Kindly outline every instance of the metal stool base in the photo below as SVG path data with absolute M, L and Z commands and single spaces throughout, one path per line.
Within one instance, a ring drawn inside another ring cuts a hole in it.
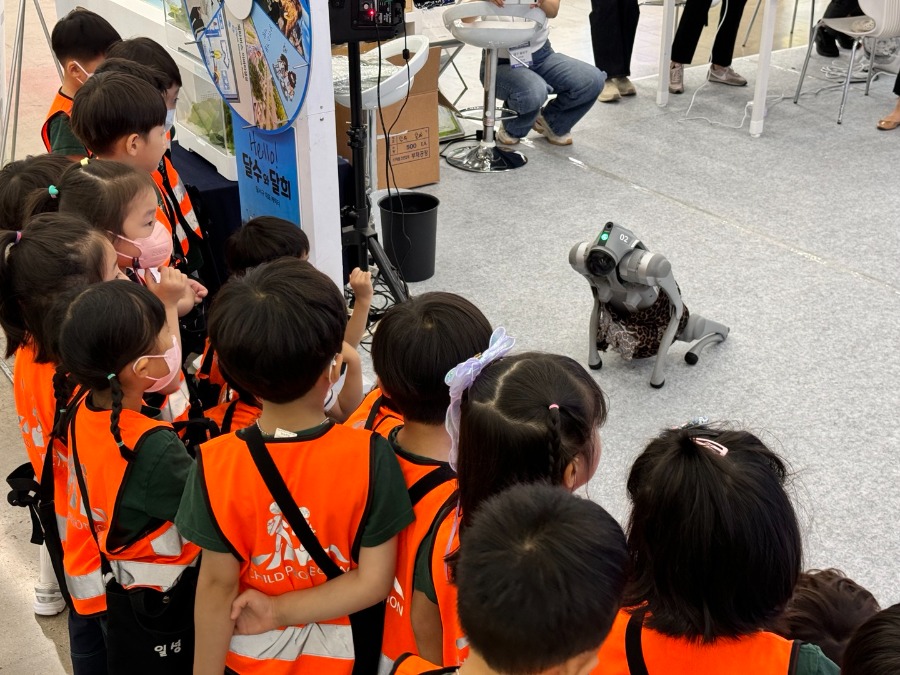
M 489 145 L 482 142 L 477 144 L 465 144 L 449 152 L 446 157 L 446 161 L 452 166 L 466 171 L 480 173 L 503 172 L 518 168 L 527 164 L 527 159 L 522 153 L 500 149 L 494 145 Z

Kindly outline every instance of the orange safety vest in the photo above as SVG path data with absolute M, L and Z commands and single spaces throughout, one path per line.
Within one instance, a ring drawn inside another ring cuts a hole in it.
M 468 641 L 460 625 L 457 610 L 457 589 L 455 584 L 451 582 L 449 566 L 445 561 L 445 557 L 459 548 L 459 526 L 460 520 L 457 508 L 451 508 L 445 513 L 434 537 L 431 554 L 431 569 L 442 626 L 443 640 L 443 664 L 449 666 L 457 666 L 462 664 L 468 656 Z
M 309 588 L 327 582 L 327 577 L 306 552 L 263 481 L 239 431 L 204 443 L 198 453 L 198 466 L 212 518 L 222 536 L 240 562 L 240 592 L 250 588 L 271 596 Z M 362 530 L 372 490 L 370 482 L 375 435 L 328 422 L 314 438 L 266 440 L 267 449 L 297 504 L 325 551 L 343 571 L 357 567 Z M 258 635 L 233 636 L 226 660 L 227 668 L 242 674 L 288 675 L 294 673 L 315 673 L 319 675 L 350 675 L 354 662 L 353 638 L 348 616 L 313 624 L 289 626 Z M 235 486 L 240 486 L 239 498 L 235 498 Z
M 41 130 L 41 134 L 43 142 L 48 152 L 52 152 L 51 141 L 49 135 L 49 130 L 50 124 L 57 116 L 62 115 L 70 117 L 73 104 L 73 99 L 64 94 L 59 90 L 53 100 L 49 110 L 44 124 Z
M 227 434 L 252 425 L 259 419 L 261 412 L 259 407 L 247 403 L 238 398 L 219 405 L 205 411 L 204 416 L 213 421 L 218 425 L 221 434 Z
M 393 668 L 390 672 L 390 675 L 450 675 L 458 671 L 455 667 L 444 668 L 427 661 L 418 656 L 407 653 L 401 655 L 397 660 Z
M 403 424 L 403 418 L 399 413 L 389 407 L 389 400 L 384 397 L 380 388 L 375 386 L 358 407 L 343 424 L 350 427 L 375 431 L 386 437 L 392 429 Z
M 640 632 L 640 650 L 649 675 L 718 675 L 725 672 L 731 675 L 786 675 L 792 671 L 799 643 L 787 640 L 773 633 L 762 631 L 736 639 L 722 639 L 710 644 L 695 643 L 685 639 L 666 636 L 644 626 Z M 591 675 L 639 675 L 630 671 L 626 647 L 626 635 L 632 614 L 622 609 L 616 617 L 612 629 L 598 653 L 599 663 Z
M 77 452 L 83 474 L 99 542 L 111 565 L 116 580 L 125 588 L 147 587 L 166 592 L 175 585 L 186 568 L 196 563 L 200 548 L 182 537 L 172 522 L 164 522 L 149 532 L 140 533 L 131 540 L 111 549 L 107 542 L 109 531 L 116 518 L 116 509 L 129 471 L 129 462 L 121 454 L 109 430 L 111 411 L 88 409 L 83 401 L 77 405 L 70 429 L 68 530 L 65 546 L 64 564 L 67 584 L 76 611 L 82 615 L 93 615 L 106 610 L 105 584 L 101 573 L 99 552 L 88 523 L 74 466 L 74 457 Z M 160 428 L 171 428 L 170 424 L 149 418 L 136 411 L 122 410 L 119 422 L 122 440 L 133 452 L 140 452 L 140 446 L 146 435 Z
M 164 155 L 161 162 L 162 172 L 159 168 L 151 174 L 158 188 L 163 201 L 157 210 L 157 219 L 168 227 L 170 232 L 174 232 L 183 254 L 187 255 L 190 248 L 189 236 L 185 231 L 185 223 L 197 237 L 202 239 L 202 231 L 195 215 L 191 201 L 183 184 L 168 155 Z M 174 212 L 175 205 L 178 209 L 178 213 Z M 172 204 L 172 197 L 176 203 Z
M 405 652 L 419 653 L 409 614 L 414 586 L 415 561 L 422 545 L 436 520 L 455 497 L 457 486 L 455 475 L 447 463 L 413 457 L 404 452 L 396 452 L 412 502 L 415 520 L 401 532 L 398 538 L 398 560 L 394 585 L 387 599 L 382 655 L 383 666 L 395 661 Z
M 205 380 L 211 385 L 215 385 L 223 387 L 222 395 L 220 398 L 220 403 L 227 402 L 226 393 L 223 389 L 227 388 L 227 383 L 222 375 L 219 367 L 218 358 L 211 346 L 209 338 L 206 338 L 204 351 L 202 355 L 200 368 L 197 370 L 196 377 L 201 380 Z
M 14 402 L 25 447 L 38 481 L 41 477 L 47 449 L 46 445 L 54 426 L 56 407 L 53 379 L 55 372 L 55 365 L 51 363 L 41 364 L 35 362 L 35 348 L 27 343 L 16 351 L 13 379 Z M 53 452 L 53 469 L 56 518 L 60 537 L 65 542 L 66 530 L 66 496 L 68 471 L 67 465 L 68 449 L 59 439 L 54 439 Z

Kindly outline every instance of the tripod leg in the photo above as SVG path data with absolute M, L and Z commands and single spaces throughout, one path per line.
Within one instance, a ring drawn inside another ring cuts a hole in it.
M 45 18 L 38 0 L 33 0 L 36 11 L 48 46 L 51 47 L 51 54 L 52 52 L 52 43 L 50 33 L 47 26 Z M 63 71 L 61 65 L 54 56 L 53 60 L 57 70 L 61 82 L 63 81 L 64 77 Z
M 13 108 L 13 96 L 9 94 L 15 86 L 17 91 L 17 83 L 21 73 L 21 45 L 24 32 L 24 20 L 25 0 L 20 0 L 19 9 L 16 26 L 16 35 L 10 68 L 10 79 L 6 92 L 6 107 L 3 125 L 3 134 L 0 140 L 0 162 L 6 163 L 6 156 L 7 140 L 10 124 L 15 129 L 15 123 L 12 113 L 14 109 L 18 115 L 18 104 Z
M 399 278 L 387 257 L 380 243 L 373 234 L 367 237 L 367 247 L 384 278 L 394 300 L 397 303 L 405 302 L 408 298 L 403 282 Z

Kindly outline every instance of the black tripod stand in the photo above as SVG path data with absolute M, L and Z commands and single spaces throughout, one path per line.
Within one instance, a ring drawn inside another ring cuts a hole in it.
M 368 269 L 368 255 L 372 256 L 382 275 L 395 302 L 400 303 L 408 299 L 405 286 L 388 259 L 372 225 L 371 211 L 366 184 L 366 129 L 363 123 L 361 68 L 359 42 L 349 41 L 347 45 L 348 49 L 351 123 L 348 133 L 351 151 L 354 182 L 353 201 L 352 205 L 344 207 L 341 212 L 342 234 L 342 247 L 356 249 L 358 267 L 363 270 Z

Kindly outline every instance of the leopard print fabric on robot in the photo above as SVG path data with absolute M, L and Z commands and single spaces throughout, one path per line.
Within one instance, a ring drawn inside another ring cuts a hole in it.
M 655 303 L 649 307 L 633 313 L 617 309 L 609 305 L 601 304 L 597 341 L 597 347 L 602 353 L 610 349 L 617 352 L 626 360 L 647 358 L 656 355 L 662 338 L 671 316 L 671 305 L 668 295 L 661 289 Z M 685 306 L 676 336 L 682 332 L 689 318 L 689 309 Z

